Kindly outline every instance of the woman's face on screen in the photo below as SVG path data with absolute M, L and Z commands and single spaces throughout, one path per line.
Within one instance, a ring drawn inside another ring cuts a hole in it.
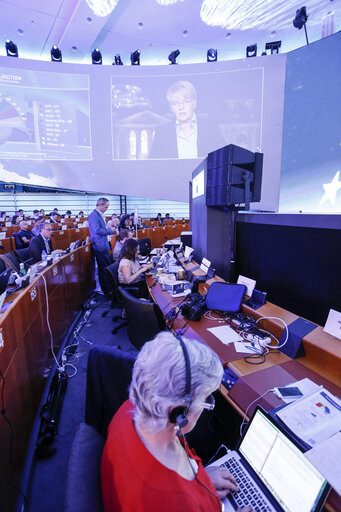
M 179 122 L 182 123 L 188 121 L 192 119 L 193 113 L 196 107 L 196 100 L 190 96 L 187 92 L 178 92 L 171 98 L 170 102 L 170 106 L 171 110 L 174 114 Z

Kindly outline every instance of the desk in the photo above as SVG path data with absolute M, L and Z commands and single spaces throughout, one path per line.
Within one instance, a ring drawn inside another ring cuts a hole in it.
M 276 386 L 283 386 L 306 377 L 325 387 L 333 394 L 341 397 L 341 345 L 340 341 L 326 333 L 319 326 L 304 337 L 303 341 L 305 356 L 295 360 L 291 359 L 281 352 L 274 352 L 267 355 L 264 363 L 256 365 L 248 364 L 244 359 L 244 355 L 237 353 L 232 345 L 224 346 L 207 328 L 222 325 L 218 320 L 209 320 L 204 318 L 199 322 L 190 322 L 184 327 L 183 336 L 193 338 L 210 346 L 219 356 L 224 366 L 228 365 L 240 378 L 229 392 L 222 385 L 220 390 L 223 395 L 239 414 L 243 417 L 251 401 L 256 401 L 248 410 L 249 418 L 258 403 L 268 410 L 284 404 L 274 393 L 269 392 L 262 399 L 258 398 L 266 391 Z M 257 319 L 263 316 L 274 317 L 279 317 L 289 324 L 297 319 L 296 315 L 268 302 L 256 311 L 243 304 L 242 308 L 244 313 L 253 315 Z M 183 299 L 173 297 L 167 292 L 163 292 L 152 276 L 147 276 L 147 281 L 152 297 L 158 304 L 165 315 Z M 285 327 L 280 321 L 273 319 L 262 320 L 262 327 L 272 333 L 279 339 Z M 331 511 L 341 511 L 341 498 L 332 490 L 325 507 Z M 221 280 L 218 276 L 199 286 L 199 291 L 206 294 L 210 285 L 217 280 Z M 177 331 L 185 325 L 186 321 L 180 313 L 173 325 Z M 185 269 L 192 269 L 198 265 L 194 262 L 186 265 L 182 263 Z M 199 275 L 205 274 L 199 269 L 192 274 Z
M 50 338 L 46 320 L 46 302 L 44 282 L 38 275 L 28 287 L 16 294 L 10 307 L 0 317 L 0 332 L 4 343 L 0 350 L 0 369 L 5 378 L 4 399 L 6 415 L 13 427 L 13 457 L 17 471 L 14 476 L 15 482 L 20 483 L 20 475 L 24 461 L 32 427 L 46 382 L 46 370 L 50 369 L 53 360 L 50 348 Z M 50 311 L 49 318 L 54 340 L 54 350 L 56 354 L 73 318 L 87 297 L 93 283 L 93 266 L 91 256 L 91 245 L 88 244 L 62 257 L 53 265 L 46 267 L 42 272 L 46 279 Z M 1 417 L 0 424 L 0 511 L 12 511 L 17 498 L 16 492 L 9 484 L 11 466 L 9 456 L 10 430 L 6 422 Z M 4 383 L 0 378 L 0 391 Z

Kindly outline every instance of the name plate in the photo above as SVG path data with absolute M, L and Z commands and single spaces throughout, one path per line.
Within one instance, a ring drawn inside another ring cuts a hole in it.
M 328 317 L 325 325 L 323 330 L 329 334 L 330 334 L 341 340 L 341 312 L 335 311 L 337 310 L 330 309 Z

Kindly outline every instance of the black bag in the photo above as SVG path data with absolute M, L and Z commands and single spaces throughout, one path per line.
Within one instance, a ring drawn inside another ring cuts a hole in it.
M 232 284 L 226 283 L 216 282 L 211 284 L 206 297 L 206 305 L 208 310 L 213 310 L 230 313 L 235 313 L 240 311 L 242 301 L 247 289 L 245 285 L 241 284 Z

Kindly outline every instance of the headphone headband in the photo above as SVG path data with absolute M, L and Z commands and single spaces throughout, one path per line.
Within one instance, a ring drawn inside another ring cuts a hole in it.
M 188 424 L 188 420 L 187 415 L 192 401 L 191 398 L 191 372 L 190 361 L 188 351 L 186 346 L 180 335 L 175 336 L 178 340 L 182 349 L 185 361 L 186 382 L 185 387 L 185 405 L 175 407 L 169 414 L 169 422 L 176 424 L 181 428 Z

